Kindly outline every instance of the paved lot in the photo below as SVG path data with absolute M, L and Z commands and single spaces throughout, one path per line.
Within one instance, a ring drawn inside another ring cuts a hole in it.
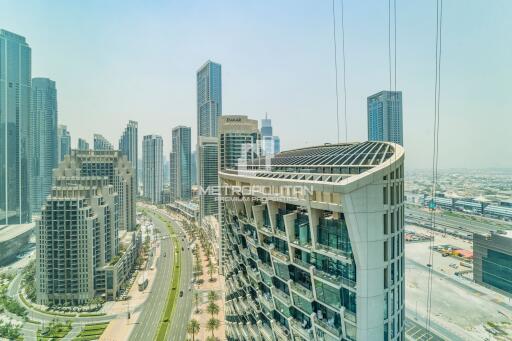
M 405 325 L 406 329 L 405 334 L 406 332 L 406 340 L 415 341 L 444 341 L 446 340 L 432 333 L 429 333 L 424 327 L 417 323 L 411 320 L 406 320 Z

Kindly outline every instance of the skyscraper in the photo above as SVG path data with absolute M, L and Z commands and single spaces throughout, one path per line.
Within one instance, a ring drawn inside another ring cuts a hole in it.
M 58 167 L 53 172 L 54 177 L 58 177 L 99 176 L 108 178 L 108 184 L 113 186 L 116 193 L 117 193 L 116 206 L 119 212 L 119 228 L 123 230 L 134 230 L 136 227 L 136 209 L 135 204 L 136 196 L 136 192 L 134 172 L 132 167 L 126 156 L 119 151 L 113 151 L 104 150 L 98 151 L 88 150 L 84 151 L 78 150 L 72 150 L 70 158 L 59 163 Z
M 191 128 L 189 127 L 179 126 L 172 129 L 172 150 L 170 163 L 171 169 L 171 193 L 175 195 L 175 199 L 182 200 L 191 200 Z
M 57 133 L 58 145 L 58 161 L 62 161 L 67 154 L 68 156 L 71 152 L 71 137 L 66 125 L 58 125 Z
M 402 95 L 401 91 L 382 91 L 367 98 L 368 125 L 368 139 L 372 141 L 385 141 L 394 142 L 403 145 L 403 125 L 402 102 Z
M 147 135 L 143 137 L 143 148 L 142 153 L 143 161 L 143 184 L 144 196 L 153 203 L 161 203 L 161 196 L 163 188 L 163 141 L 161 136 L 157 135 Z
M 94 134 L 93 141 L 94 146 L 94 150 L 98 151 L 103 150 L 114 150 L 113 146 L 103 135 L 99 134 Z
M 200 186 L 199 190 L 200 206 L 200 218 L 201 220 L 207 216 L 212 215 L 218 215 L 218 201 L 215 199 L 219 196 L 215 194 L 215 188 L 211 188 L 218 185 L 218 139 L 215 137 L 199 137 L 197 154 L 198 166 L 198 179 Z
M 24 37 L 4 30 L 0 30 L 0 162 L 0 224 L 23 224 L 31 221 L 30 192 L 30 146 L 30 133 L 31 83 L 31 50 Z
M 226 332 L 228 340 L 244 340 L 246 335 L 265 335 L 265 339 L 297 340 L 404 340 L 405 328 L 405 288 L 403 164 L 405 150 L 397 144 L 386 142 L 365 142 L 350 144 L 325 145 L 282 152 L 271 159 L 272 169 L 267 168 L 260 160 L 254 160 L 243 173 L 221 169 L 219 174 L 224 206 L 223 244 L 221 258 L 226 284 L 225 298 Z
M 50 192 L 52 184 L 52 172 L 58 163 L 57 126 L 57 93 L 55 82 L 47 78 L 32 78 L 32 85 L 31 112 L 31 146 L 32 155 L 31 160 L 32 164 L 31 187 L 31 201 L 32 211 L 39 213 L 44 200 Z
M 273 130 L 271 120 L 265 114 L 265 118 L 261 120 L 261 141 L 262 151 L 264 155 L 271 156 L 276 154 L 280 152 L 280 138 L 273 135 Z
M 215 137 L 217 136 L 218 117 L 222 115 L 222 90 L 221 65 L 208 60 L 197 72 L 197 110 L 198 136 Z
M 250 119 L 246 116 L 240 115 L 226 115 L 219 118 L 219 170 L 226 169 L 238 169 L 240 160 L 242 163 L 250 161 L 260 156 L 259 143 L 261 137 L 258 127 L 258 121 Z
M 135 121 L 129 121 L 129 122 L 122 135 L 119 141 L 119 150 L 125 155 L 131 163 L 134 170 L 135 175 L 136 183 L 138 183 L 138 173 L 137 169 L 138 155 L 138 123 Z
M 221 65 L 208 60 L 198 71 L 196 76 L 197 84 L 197 108 L 198 138 L 196 151 L 197 153 L 197 163 L 198 183 L 200 187 L 200 217 L 201 219 L 208 215 L 218 214 L 218 209 L 216 200 L 214 195 L 206 193 L 206 189 L 213 184 L 217 185 L 218 179 L 218 159 L 217 161 L 218 151 L 217 139 L 218 133 L 218 119 L 222 114 L 222 88 Z
M 77 149 L 80 150 L 88 150 L 90 149 L 90 145 L 89 144 L 85 139 L 79 138 L 78 137 Z

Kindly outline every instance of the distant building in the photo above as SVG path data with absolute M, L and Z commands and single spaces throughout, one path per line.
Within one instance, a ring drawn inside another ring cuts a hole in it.
M 29 223 L 23 224 L 0 225 L 0 266 L 4 266 L 17 260 L 16 256 L 24 251 L 29 244 L 31 236 L 34 230 L 34 223 Z
M 110 150 L 114 150 L 113 146 L 103 135 L 99 134 L 94 134 L 93 142 L 94 144 L 94 151 Z
M 273 135 L 273 130 L 271 120 L 265 114 L 265 118 L 261 120 L 261 147 L 263 155 L 271 156 L 276 154 L 280 152 L 280 138 Z
M 197 179 L 197 155 L 196 151 L 192 151 L 194 152 L 191 152 L 191 185 L 194 186 L 198 184 Z
M 217 136 L 218 127 L 218 117 L 222 115 L 222 88 L 221 65 L 208 60 L 197 72 L 197 110 L 198 136 L 215 137 Z
M 198 137 L 196 150 L 197 154 L 197 172 L 198 184 L 201 189 L 199 193 L 200 209 L 200 219 L 208 215 L 218 214 L 218 204 L 216 200 L 217 195 L 205 193 L 207 188 L 217 184 L 218 180 L 218 160 L 217 162 L 218 150 L 217 140 L 218 134 L 218 120 L 222 113 L 222 88 L 221 65 L 208 60 L 197 72 L 196 76 L 197 88 L 197 123 L 198 129 L 197 133 Z
M 512 297 L 512 231 L 507 231 L 502 234 L 493 232 L 487 235 L 473 234 L 473 277 L 475 282 L 498 291 L 508 296 Z
M 54 178 L 63 177 L 94 176 L 108 177 L 108 185 L 113 185 L 117 196 L 116 200 L 119 211 L 119 228 L 123 230 L 134 230 L 136 227 L 136 210 L 135 203 L 136 199 L 135 178 L 131 164 L 123 154 L 119 151 L 100 151 L 86 150 L 88 151 L 73 150 L 70 156 L 60 163 L 53 173 Z
M 382 91 L 367 98 L 368 125 L 368 139 L 372 141 L 383 141 L 394 142 L 403 145 L 403 124 L 402 101 L 402 91 Z
M 31 50 L 24 37 L 0 29 L 0 153 L 0 225 L 17 224 L 23 224 L 31 221 L 30 188 L 30 136 L 31 62 Z
M 85 139 L 79 138 L 78 137 L 77 149 L 80 150 L 88 150 L 90 149 L 90 145 L 89 144 Z
M 170 185 L 172 189 L 171 192 L 174 196 L 173 200 L 177 199 L 187 201 L 191 199 L 191 127 L 177 126 L 172 131 L 172 152 L 170 155 L 171 181 Z
M 71 137 L 66 125 L 58 125 L 57 135 L 58 141 L 58 158 L 59 162 L 63 160 L 65 156 L 70 154 L 71 152 Z
M 144 197 L 148 199 L 153 203 L 158 204 L 162 202 L 161 197 L 163 186 L 163 141 L 161 136 L 157 135 L 147 135 L 143 137 L 143 149 L 142 153 L 143 159 L 143 181 Z
M 135 177 L 136 181 L 134 182 L 138 183 L 138 173 L 137 169 L 138 155 L 138 123 L 135 121 L 129 121 L 129 122 L 122 135 L 119 141 L 119 150 L 125 155 L 131 163 L 134 170 Z
M 260 156 L 259 144 L 260 138 L 260 133 L 258 129 L 258 121 L 250 119 L 246 116 L 240 115 L 226 115 L 219 118 L 219 170 L 228 169 L 238 169 L 239 161 L 246 162 L 251 161 L 255 158 Z
M 58 161 L 57 128 L 57 93 L 55 82 L 47 78 L 32 78 L 32 85 L 31 114 L 31 150 L 32 154 L 31 161 L 32 165 L 31 174 L 31 204 L 33 212 L 40 212 L 42 203 L 50 192 L 52 184 L 52 171 L 57 165 Z
M 199 140 L 197 153 L 198 167 L 198 173 L 200 208 L 200 220 L 209 215 L 218 215 L 218 196 L 215 192 L 215 189 L 218 184 L 218 139 L 215 137 L 200 137 Z

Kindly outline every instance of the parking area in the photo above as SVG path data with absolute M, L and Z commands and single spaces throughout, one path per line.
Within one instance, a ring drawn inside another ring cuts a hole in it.
M 406 336 L 406 340 L 411 341 L 446 341 L 438 336 L 428 332 L 424 327 L 415 322 L 411 320 L 406 320 L 405 325 L 406 330 L 405 332 Z

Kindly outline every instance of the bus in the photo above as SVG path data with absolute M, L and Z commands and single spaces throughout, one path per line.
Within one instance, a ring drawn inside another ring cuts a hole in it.
M 138 287 L 139 291 L 142 291 L 146 289 L 148 284 L 148 279 L 144 273 L 139 279 L 138 283 Z

